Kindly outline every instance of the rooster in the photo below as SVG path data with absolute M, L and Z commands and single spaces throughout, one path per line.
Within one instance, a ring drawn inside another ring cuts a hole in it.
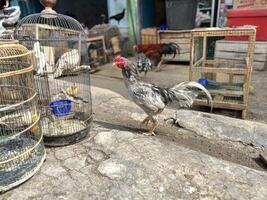
M 142 53 L 149 59 L 150 59 L 153 65 L 156 66 L 157 66 L 157 71 L 160 70 L 160 66 L 162 63 L 163 62 L 162 57 L 164 55 L 173 55 L 173 59 L 177 54 L 180 54 L 180 47 L 175 43 L 164 43 L 160 44 L 146 44 L 136 45 L 132 48 L 136 51 L 135 52 L 139 54 Z
M 120 56 L 114 57 L 114 65 L 115 65 L 122 70 L 122 73 L 126 87 L 130 96 L 137 105 L 141 107 L 148 116 L 141 122 L 141 125 L 147 124 L 151 121 L 152 125 L 149 130 L 149 135 L 155 135 L 155 129 L 157 125 L 157 121 L 155 116 L 159 114 L 163 111 L 166 106 L 174 102 L 178 103 L 179 107 L 184 108 L 188 108 L 193 104 L 193 100 L 197 97 L 198 93 L 197 90 L 201 90 L 207 96 L 208 102 L 212 108 L 212 98 L 209 92 L 203 86 L 196 82 L 183 82 L 171 88 L 162 88 L 152 84 L 140 81 L 138 74 L 138 70 L 135 64 L 127 59 Z

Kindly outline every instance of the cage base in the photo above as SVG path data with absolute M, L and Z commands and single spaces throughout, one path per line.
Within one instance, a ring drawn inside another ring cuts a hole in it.
M 56 135 L 52 134 L 51 133 L 51 130 L 47 130 L 50 132 L 50 134 L 44 132 L 44 142 L 46 146 L 56 147 L 59 146 L 64 146 L 76 143 L 81 141 L 86 138 L 89 134 L 92 122 L 92 118 L 87 121 L 87 125 L 83 128 L 75 132 L 64 134 L 65 133 Z
M 19 165 L 14 167 L 14 169 L 7 171 L 0 169 L 0 194 L 5 192 L 25 182 L 37 173 L 41 167 L 44 162 L 46 157 L 46 153 L 43 145 L 41 144 L 34 150 L 34 154 L 33 154 L 27 159 L 20 162 Z

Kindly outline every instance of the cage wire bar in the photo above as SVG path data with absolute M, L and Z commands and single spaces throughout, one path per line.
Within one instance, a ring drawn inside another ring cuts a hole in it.
M 189 80 L 197 81 L 206 87 L 212 95 L 214 103 L 213 104 L 215 108 L 229 109 L 242 111 L 242 118 L 246 118 L 247 112 L 249 93 L 249 89 L 252 69 L 255 41 L 255 35 L 256 31 L 255 28 L 249 27 L 245 27 L 241 28 L 220 28 L 196 29 L 191 32 L 191 52 L 190 59 Z M 241 39 L 247 41 L 246 53 L 237 53 L 234 51 L 225 50 L 223 40 L 239 40 Z M 208 106 L 207 102 L 204 100 L 204 96 L 200 95 L 194 103 L 196 105 Z
M 4 192 L 22 183 L 34 175 L 39 170 L 45 159 L 45 151 L 42 132 L 39 125 L 40 119 L 40 113 L 38 107 L 38 102 L 37 93 L 35 89 L 33 73 L 32 56 L 30 51 L 21 45 L 17 44 L 0 44 L 0 128 L 0 193 Z
M 14 36 L 19 42 L 34 52 L 34 76 L 38 92 L 39 102 L 41 109 L 41 126 L 43 131 L 45 144 L 49 146 L 61 146 L 77 142 L 88 136 L 92 120 L 92 110 L 90 82 L 90 68 L 89 64 L 87 39 L 81 25 L 74 19 L 70 17 L 56 13 L 52 8 L 53 4 L 42 1 L 45 9 L 40 13 L 27 16 L 18 22 Z

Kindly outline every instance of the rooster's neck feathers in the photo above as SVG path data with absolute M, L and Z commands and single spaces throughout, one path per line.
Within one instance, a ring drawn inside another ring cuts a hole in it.
M 136 66 L 131 62 L 129 62 L 127 66 L 128 67 L 125 67 L 122 71 L 122 72 L 124 79 L 125 79 L 132 82 L 133 81 L 135 81 L 139 79 L 138 71 Z

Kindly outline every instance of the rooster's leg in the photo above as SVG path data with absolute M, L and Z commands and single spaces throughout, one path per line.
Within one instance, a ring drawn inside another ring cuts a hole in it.
M 161 66 L 163 62 L 163 59 L 161 59 L 161 60 L 158 64 L 155 71 L 157 72 L 161 70 Z
M 147 126 L 150 120 L 150 117 L 148 116 L 140 123 L 140 127 L 145 124 Z
M 145 118 L 141 124 L 146 124 L 148 126 L 149 121 L 151 121 L 152 125 L 149 129 L 149 132 L 147 133 L 142 133 L 145 135 L 150 136 L 154 136 L 156 135 L 155 132 L 154 132 L 157 126 L 157 120 L 150 116 L 149 116 Z
M 149 135 L 154 136 L 156 135 L 155 132 L 154 132 L 157 126 L 157 120 L 153 118 L 151 118 L 152 125 L 149 131 Z

